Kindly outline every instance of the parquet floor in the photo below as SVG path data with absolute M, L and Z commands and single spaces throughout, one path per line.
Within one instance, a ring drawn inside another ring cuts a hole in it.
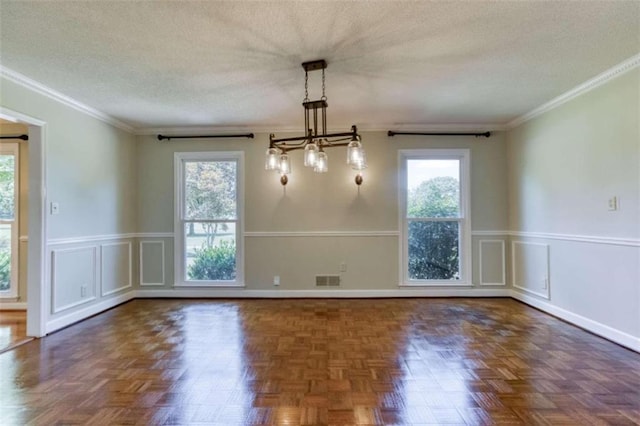
M 614 425 L 640 424 L 640 355 L 509 299 L 429 299 L 341 300 L 136 300 L 54 334 L 0 354 L 0 425 L 218 424 L 223 425 L 276 424 L 287 425 L 310 424 L 433 424 Z
M 26 337 L 26 311 L 6 311 L 0 310 L 0 353 L 1 353 L 23 343 L 33 339 Z

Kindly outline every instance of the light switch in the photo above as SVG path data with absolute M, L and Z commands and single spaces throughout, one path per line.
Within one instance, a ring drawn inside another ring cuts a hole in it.
M 59 214 L 59 203 L 57 202 L 52 202 L 51 205 L 51 213 L 52 215 L 56 215 Z
M 608 210 L 611 211 L 616 211 L 618 208 L 618 203 L 617 196 L 612 196 L 614 197 L 609 198 L 608 203 Z

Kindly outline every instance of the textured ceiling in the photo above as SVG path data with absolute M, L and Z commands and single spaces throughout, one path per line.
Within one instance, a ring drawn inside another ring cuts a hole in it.
M 62 1 L 43 2 L 0 1 L 0 58 L 2 65 L 137 128 L 160 126 L 289 127 L 302 125 L 303 72 L 300 62 L 321 58 L 328 60 L 327 79 L 328 112 L 330 128 L 354 123 L 375 129 L 393 125 L 413 126 L 457 123 L 506 123 L 640 52 L 640 1 L 471 2 L 332 2 Z M 310 74 L 310 99 L 320 97 L 316 72 Z

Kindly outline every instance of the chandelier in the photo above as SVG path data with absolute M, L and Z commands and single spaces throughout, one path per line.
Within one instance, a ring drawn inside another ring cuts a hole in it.
M 328 106 L 325 90 L 325 71 L 327 64 L 325 59 L 301 63 L 305 73 L 305 96 L 303 100 L 305 135 L 296 137 L 282 138 L 275 138 L 275 134 L 270 134 L 269 148 L 266 152 L 265 169 L 278 172 L 281 176 L 280 181 L 283 186 L 287 184 L 291 168 L 290 151 L 303 150 L 304 166 L 312 168 L 315 173 L 326 173 L 328 169 L 328 157 L 325 150 L 330 148 L 347 146 L 346 162 L 353 169 L 357 171 L 355 182 L 359 186 L 363 183 L 362 171 L 367 167 L 365 153 L 362 147 L 361 138 L 355 125 L 351 125 L 351 131 L 340 133 L 327 133 L 327 125 L 326 110 Z M 322 70 L 322 97 L 318 100 L 310 101 L 308 93 L 308 72 Z

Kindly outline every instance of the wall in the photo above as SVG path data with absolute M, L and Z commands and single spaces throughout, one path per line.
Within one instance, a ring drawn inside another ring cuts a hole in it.
M 628 346 L 640 348 L 640 132 L 640 71 L 636 68 L 508 132 L 509 225 L 513 233 L 512 249 L 516 296 L 552 313 L 559 315 Z M 618 210 L 608 211 L 608 199 L 618 197 Z
M 245 152 L 245 266 L 246 288 L 252 290 L 273 290 L 273 275 L 281 275 L 281 283 L 277 291 L 315 289 L 314 275 L 319 274 L 340 274 L 339 263 L 347 262 L 347 271 L 342 274 L 341 290 L 397 290 L 399 273 L 398 200 L 398 150 L 413 148 L 471 148 L 471 198 L 472 230 L 481 231 L 473 240 L 474 254 L 479 255 L 479 241 L 488 239 L 502 241 L 506 238 L 500 231 L 507 227 L 506 147 L 503 133 L 496 133 L 490 139 L 467 137 L 387 137 L 385 132 L 364 132 L 363 139 L 369 163 L 360 189 L 353 183 L 354 173 L 345 165 L 346 149 L 338 148 L 328 151 L 330 173 L 319 175 L 303 167 L 301 153 L 293 152 L 293 171 L 285 190 L 280 184 L 278 175 L 264 170 L 264 153 L 268 145 L 268 134 L 257 134 L 255 139 L 225 140 L 179 140 L 160 142 L 153 136 L 140 136 L 137 146 L 138 194 L 138 224 L 146 252 L 141 267 L 146 274 L 154 277 L 149 288 L 164 275 L 164 283 L 157 282 L 156 288 L 171 288 L 173 283 L 173 153 L 183 151 L 240 150 Z M 485 276 L 498 276 L 505 267 L 500 244 L 484 244 L 486 264 Z M 473 282 L 479 284 L 479 267 L 474 261 Z M 164 262 L 160 258 L 164 244 Z
M 32 90 L 3 76 L 0 82 L 2 97 L 0 102 L 3 107 L 46 122 L 45 140 L 46 164 L 47 212 L 51 202 L 59 203 L 59 215 L 47 214 L 47 259 L 46 300 L 52 299 L 46 308 L 47 331 L 51 331 L 129 297 L 133 282 L 126 277 L 136 277 L 136 263 L 128 259 L 135 259 L 136 201 L 135 144 L 134 136 L 42 94 L 42 90 Z

